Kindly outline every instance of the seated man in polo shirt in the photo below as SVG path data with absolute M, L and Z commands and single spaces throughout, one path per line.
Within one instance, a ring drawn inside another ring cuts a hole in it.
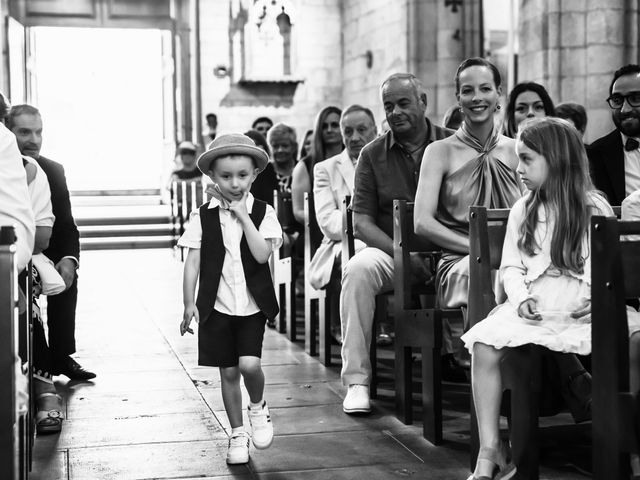
M 420 82 L 413 74 L 393 74 L 381 84 L 381 95 L 390 131 L 362 148 L 356 171 L 354 194 L 352 202 L 355 236 L 368 245 L 350 259 L 343 273 L 340 307 L 343 334 L 342 357 L 343 365 L 341 375 L 343 383 L 348 389 L 342 409 L 347 413 L 366 413 L 371 411 L 369 392 L 371 373 L 369 354 L 376 294 L 392 290 L 393 280 L 393 199 L 414 200 L 422 156 L 427 145 L 436 140 L 442 139 L 454 133 L 432 124 L 425 116 L 427 97 Z M 426 279 L 431 275 L 423 258 L 416 256 L 412 258 L 412 268 L 417 277 Z

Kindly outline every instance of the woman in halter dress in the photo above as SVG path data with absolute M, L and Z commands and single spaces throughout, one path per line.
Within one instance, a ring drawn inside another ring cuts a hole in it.
M 501 90 L 500 74 L 494 65 L 482 58 L 471 58 L 462 62 L 457 71 L 455 79 L 457 100 L 464 117 L 464 122 L 452 137 L 433 143 L 427 147 L 423 157 L 415 202 L 414 221 L 416 233 L 427 238 L 444 250 L 438 265 L 436 279 L 438 303 L 440 307 L 453 308 L 466 305 L 468 291 L 469 209 L 470 205 L 481 205 L 490 208 L 510 208 L 521 195 L 523 188 L 515 171 L 518 161 L 515 151 L 515 141 L 501 134 L 499 128 L 494 125 L 494 114 L 500 107 L 498 102 Z

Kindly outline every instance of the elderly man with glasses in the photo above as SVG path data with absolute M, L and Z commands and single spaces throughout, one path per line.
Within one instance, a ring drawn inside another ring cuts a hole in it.
M 592 143 L 587 149 L 593 180 L 596 187 L 607 195 L 609 202 L 613 205 L 621 205 L 624 199 L 634 192 L 640 189 L 640 65 L 631 64 L 623 67 L 615 72 L 609 90 L 609 96 L 607 102 L 612 111 L 612 119 L 616 127 L 615 130 Z

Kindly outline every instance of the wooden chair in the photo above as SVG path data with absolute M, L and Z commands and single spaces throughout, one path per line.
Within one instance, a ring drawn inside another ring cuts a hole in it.
M 504 390 L 510 393 L 503 401 L 502 412 L 509 417 L 512 458 L 518 469 L 518 478 L 535 479 L 539 478 L 539 458 L 538 421 L 540 415 L 549 416 L 559 413 L 562 409 L 562 404 L 552 404 L 541 411 L 540 394 L 543 389 L 542 380 L 543 363 L 550 352 L 542 346 L 526 345 L 521 347 L 511 349 L 502 361 L 501 370 Z M 492 270 L 499 270 L 508 217 L 509 209 L 498 209 L 492 210 L 473 205 L 470 209 L 470 267 L 468 317 L 470 327 L 483 320 L 496 305 L 495 293 L 493 289 Z M 472 397 L 470 416 L 471 444 L 471 468 L 474 468 L 479 448 L 479 441 L 474 403 Z
M 0 236 L 0 308 L 0 376 L 4 383 L 0 391 L 0 478 L 13 480 L 26 479 L 30 470 L 33 441 L 33 431 L 31 418 L 32 406 L 26 415 L 18 411 L 16 388 L 17 381 L 15 363 L 19 353 L 19 324 L 20 318 L 17 313 L 16 294 L 17 280 L 15 276 L 14 251 L 13 243 L 15 236 L 13 227 L 3 227 Z M 31 372 L 31 363 L 27 361 L 22 364 L 29 371 L 28 379 Z M 28 326 L 22 329 L 29 332 Z M 22 317 L 28 319 L 28 314 Z M 28 386 L 31 390 L 31 381 Z
M 292 341 L 296 341 L 297 335 L 295 321 L 296 317 L 295 306 L 294 278 L 293 269 L 293 260 L 291 256 L 291 249 L 283 246 L 278 250 L 276 250 L 272 256 L 272 268 L 273 278 L 276 296 L 280 307 L 280 312 L 276 319 L 276 327 L 280 333 L 287 333 L 288 338 Z M 278 190 L 274 190 L 274 208 L 278 219 L 282 225 L 289 225 L 293 215 L 291 197 L 282 195 Z
M 205 200 L 204 187 L 200 180 L 195 180 L 189 181 L 184 180 L 180 181 L 172 181 L 170 192 L 171 198 L 171 216 L 173 228 L 174 244 L 176 244 L 179 237 L 184 233 L 186 224 L 192 211 L 196 210 Z M 182 261 L 185 257 L 181 248 L 180 254 Z
M 640 297 L 640 240 L 621 240 L 620 235 L 640 234 L 640 221 L 631 222 L 619 221 L 613 217 L 594 216 L 591 221 L 592 309 L 592 362 L 593 396 L 592 412 L 593 460 L 593 478 L 597 480 L 629 478 L 629 453 L 637 450 L 640 439 L 640 406 L 638 402 L 638 392 L 631 392 L 629 386 L 629 342 L 625 300 Z
M 394 263 L 395 279 L 394 283 L 395 301 L 395 380 L 396 414 L 406 425 L 413 422 L 412 401 L 412 348 L 421 349 L 423 432 L 424 437 L 437 446 L 442 443 L 442 383 L 441 372 L 442 324 L 445 319 L 462 317 L 462 309 L 443 309 L 435 308 L 435 289 L 433 284 L 413 285 L 410 258 L 411 253 L 420 253 L 430 258 L 433 274 L 439 255 L 439 248 L 415 234 L 413 224 L 413 212 L 414 204 L 405 200 L 394 200 Z
M 305 313 L 305 352 L 312 356 L 318 356 L 318 340 L 317 335 L 329 335 L 325 340 L 325 344 L 330 346 L 330 331 L 331 313 L 331 301 L 336 292 L 331 283 L 325 288 L 317 290 L 309 284 L 309 266 L 314 255 L 322 240 L 323 236 L 316 219 L 313 198 L 312 194 L 304 193 L 304 257 L 305 285 L 304 309 Z M 327 352 L 326 346 L 323 355 Z

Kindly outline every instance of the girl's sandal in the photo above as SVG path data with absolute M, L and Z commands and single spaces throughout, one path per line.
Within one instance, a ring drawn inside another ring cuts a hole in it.
M 494 468 L 492 476 L 483 476 L 477 477 L 473 474 L 466 480 L 507 480 L 513 478 L 517 471 L 515 464 L 511 462 L 507 463 L 507 452 L 506 445 L 502 443 L 500 450 L 486 447 L 481 447 L 478 456 L 477 461 L 484 460 L 494 464 Z
M 46 410 L 38 410 L 35 418 L 37 434 L 57 433 L 61 431 L 63 416 L 61 410 L 57 408 Z M 62 399 L 58 394 L 48 392 L 38 395 L 38 401 L 42 400 L 45 397 L 56 397 L 61 405 Z

